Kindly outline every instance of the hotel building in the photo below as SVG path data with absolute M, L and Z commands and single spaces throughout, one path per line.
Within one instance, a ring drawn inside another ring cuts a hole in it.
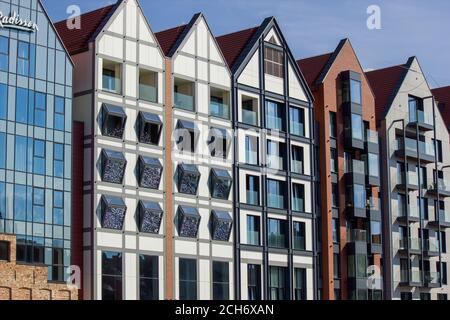
M 405 64 L 369 72 L 367 76 L 375 93 L 377 126 L 381 144 L 381 172 L 383 208 L 384 269 L 385 298 L 408 300 L 414 299 L 429 300 L 447 300 L 449 292 L 447 281 L 449 255 L 446 244 L 450 241 L 448 229 L 450 225 L 450 184 L 448 183 L 450 159 L 449 132 L 417 59 L 411 56 Z
M 374 114 L 375 110 L 375 100 L 374 95 L 349 39 L 343 39 L 332 53 L 299 60 L 298 64 L 306 78 L 315 98 L 316 143 L 317 147 L 315 155 L 319 163 L 320 181 L 317 185 L 317 204 L 320 208 L 317 214 L 317 231 L 318 263 L 317 267 L 318 287 L 318 299 L 333 300 L 366 300 L 382 298 L 382 285 L 379 278 L 374 284 L 369 284 L 368 276 L 381 274 L 382 241 L 381 230 L 381 212 L 379 196 L 380 177 L 379 164 L 379 147 Z

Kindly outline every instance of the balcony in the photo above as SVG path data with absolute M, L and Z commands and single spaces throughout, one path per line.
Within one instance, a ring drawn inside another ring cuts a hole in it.
M 428 225 L 436 228 L 440 227 L 444 229 L 446 228 L 450 228 L 450 212 L 447 211 L 443 209 L 439 209 L 438 211 L 436 208 L 435 216 L 431 219 L 429 221 Z
M 174 106 L 177 108 L 186 110 L 190 111 L 194 111 L 195 107 L 194 102 L 194 97 L 195 87 L 194 83 L 186 80 L 175 79 L 174 91 Z
M 376 131 L 370 130 L 366 130 L 365 141 L 365 146 L 366 152 L 370 153 L 379 154 L 379 139 L 378 132 Z
M 399 253 L 403 254 L 407 254 L 409 249 L 409 253 L 415 255 L 420 255 L 421 253 L 421 239 L 417 238 L 413 238 L 407 239 L 408 238 L 403 238 L 399 240 Z
M 432 114 L 430 113 L 426 113 L 413 107 L 410 107 L 409 114 L 409 119 L 408 126 L 414 129 L 417 125 L 420 131 L 429 131 L 433 130 L 434 126 Z
M 247 204 L 252 205 L 259 206 L 259 192 L 255 191 L 246 190 L 246 196 Z
M 433 183 L 428 190 L 428 193 L 433 196 L 437 196 L 439 193 L 439 197 L 443 198 L 450 197 L 450 181 L 449 181 L 445 179 L 438 179 L 438 183 Z
M 267 197 L 268 207 L 271 208 L 279 209 L 283 209 L 285 208 L 284 195 L 280 195 L 267 193 Z
M 406 214 L 406 207 L 401 207 L 403 208 L 398 211 L 402 213 L 397 216 L 397 218 L 400 222 L 406 223 L 407 221 L 411 222 L 409 223 L 420 222 L 420 212 L 418 207 L 416 206 L 408 205 L 409 211 L 408 209 L 408 214 Z
M 158 73 L 147 70 L 141 69 L 139 72 L 139 98 L 142 100 L 155 103 L 157 102 L 157 89 L 158 77 Z
M 350 162 L 350 166 L 346 168 L 346 181 L 347 185 L 358 184 L 365 185 L 366 181 L 365 176 L 366 172 L 365 163 L 364 161 L 357 160 L 353 160 Z
M 281 170 L 284 170 L 284 159 L 281 157 L 276 155 L 270 154 L 268 155 L 267 156 L 267 167 L 271 169 L 283 171 Z
M 430 239 L 426 239 L 424 242 L 424 253 L 429 257 L 438 256 L 439 254 L 439 243 L 437 239 L 436 238 L 432 238 Z
M 409 159 L 416 160 L 420 157 L 421 162 L 426 163 L 431 163 L 435 162 L 435 153 L 433 144 L 429 143 L 408 138 L 405 139 L 405 142 L 403 142 L 403 138 L 399 138 L 396 142 L 396 146 L 395 153 L 397 157 L 402 159 L 406 156 Z
M 370 218 L 370 220 L 381 221 L 381 199 L 377 198 L 370 197 L 367 201 L 367 212 Z
M 305 206 L 304 199 L 296 197 L 293 197 L 292 202 L 292 210 L 295 211 L 300 212 L 304 212 L 305 210 Z
M 229 97 L 230 95 L 228 91 L 223 90 L 215 88 L 210 88 L 210 115 L 216 117 L 226 119 L 230 119 L 230 110 Z
M 121 94 L 122 90 L 122 64 L 113 61 L 103 60 L 102 81 L 102 89 L 108 92 L 117 94 Z
M 260 235 L 259 231 L 254 231 L 248 230 L 247 233 L 247 244 L 250 245 L 259 246 L 260 244 Z
M 426 271 L 424 276 L 425 278 L 425 286 L 429 288 L 437 288 L 441 287 L 441 282 L 440 273 L 438 272 L 434 272 Z
M 422 286 L 422 272 L 419 270 L 401 270 L 400 273 L 400 285 L 405 286 L 411 287 Z
M 396 188 L 399 190 L 407 192 L 408 191 L 415 190 L 419 190 L 418 173 L 417 171 L 409 171 L 408 169 L 407 173 L 407 177 L 408 179 L 406 184 L 405 177 L 405 173 L 403 172 L 397 172 L 397 183 Z
M 258 99 L 252 97 L 244 96 L 243 94 L 242 99 L 242 122 L 249 125 L 256 126 L 258 125 L 258 116 L 259 104 Z

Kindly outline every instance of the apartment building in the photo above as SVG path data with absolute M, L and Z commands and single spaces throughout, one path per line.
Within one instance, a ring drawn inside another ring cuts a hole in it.
M 76 190 L 77 219 L 82 221 L 82 227 L 75 230 L 75 237 L 83 246 L 77 262 L 82 269 L 82 298 L 91 300 L 104 299 L 164 299 L 166 294 L 165 283 L 165 231 L 167 224 L 172 222 L 166 219 L 165 186 L 166 182 L 163 173 L 166 139 L 163 130 L 165 118 L 165 56 L 136 0 L 123 1 L 79 16 L 79 28 L 74 27 L 75 20 L 58 22 L 56 26 L 74 62 L 73 115 L 74 120 L 83 123 L 79 146 L 74 155 L 84 160 L 76 163 L 77 172 L 83 172 L 82 190 Z
M 446 245 L 450 239 L 447 229 L 450 225 L 449 202 L 450 191 L 448 180 L 450 160 L 449 135 L 447 128 L 418 61 L 417 57 L 411 57 L 405 64 L 368 72 L 367 76 L 375 94 L 376 100 L 376 120 L 381 143 L 381 172 L 383 208 L 384 269 L 385 299 L 418 300 L 447 300 L 449 292 L 447 281 L 449 255 Z
M 234 272 L 233 235 L 234 223 L 232 215 L 233 209 L 232 179 L 233 159 L 233 143 L 231 97 L 231 74 L 224 57 L 203 15 L 199 13 L 193 16 L 189 23 L 156 33 L 157 38 L 166 56 L 166 92 L 164 132 L 166 136 L 165 189 L 165 200 L 167 225 L 165 231 L 166 247 L 166 297 L 170 299 L 193 300 L 223 300 L 234 299 Z
M 379 196 L 380 177 L 379 164 L 379 147 L 374 114 L 375 110 L 375 100 L 374 95 L 350 41 L 343 38 L 333 52 L 322 55 L 299 60 L 298 64 L 306 78 L 315 98 L 315 112 L 317 149 L 315 154 L 320 172 L 320 181 L 317 185 L 317 203 L 319 207 L 317 222 L 318 235 L 317 242 L 319 263 L 317 267 L 318 285 L 318 298 L 329 300 L 349 299 L 356 300 L 377 300 L 382 298 L 382 286 L 380 280 L 368 283 L 369 277 L 381 273 L 382 242 L 381 227 L 381 212 Z
M 448 130 L 450 130 L 450 86 L 445 86 L 447 87 L 442 87 L 433 89 L 431 90 L 433 95 L 434 96 L 440 112 L 443 118 L 443 120 Z
M 314 197 L 315 167 L 313 159 L 313 98 L 275 18 L 271 17 L 264 20 L 260 26 L 217 37 L 217 40 L 231 69 L 232 79 L 231 101 L 234 136 L 233 192 L 234 204 L 233 208 L 235 253 L 234 252 L 235 268 L 236 298 L 244 300 L 270 299 L 274 300 L 293 299 L 315 299 L 315 285 L 314 281 L 315 251 L 314 231 L 315 219 Z
M 77 299 L 77 289 L 69 288 L 65 283 L 70 274 L 72 236 L 71 227 L 72 107 L 72 84 L 73 64 L 40 1 L 36 0 L 20 1 L 1 0 L 0 4 L 3 20 L 0 30 L 0 234 L 0 299 Z

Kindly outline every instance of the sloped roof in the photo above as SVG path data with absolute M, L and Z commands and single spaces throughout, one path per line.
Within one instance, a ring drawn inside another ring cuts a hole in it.
M 171 50 L 177 41 L 185 30 L 187 26 L 187 24 L 186 24 L 175 27 L 155 33 L 155 35 L 165 55 L 168 56 Z
M 333 53 L 328 53 L 321 55 L 307 58 L 296 61 L 298 65 L 311 89 L 313 87 L 316 81 L 327 63 L 330 59 Z
M 252 38 L 259 28 L 258 26 L 251 28 L 224 35 L 217 37 L 216 39 L 230 68 L 231 69 L 246 46 Z
M 439 111 L 440 111 L 447 128 L 450 128 L 450 86 L 449 86 L 438 88 L 431 90 L 438 104 Z
M 373 90 L 375 95 L 375 114 L 377 123 L 379 123 L 385 116 L 395 95 L 400 87 L 405 75 L 406 75 L 408 67 L 407 65 L 399 65 L 382 69 L 366 72 L 366 75 Z
M 119 0 L 116 4 L 108 6 L 89 12 L 85 13 L 80 16 L 81 28 L 79 29 L 69 29 L 67 26 L 67 19 L 54 24 L 70 55 L 74 55 L 88 50 L 88 45 L 91 39 L 105 23 L 114 11 L 120 2 Z

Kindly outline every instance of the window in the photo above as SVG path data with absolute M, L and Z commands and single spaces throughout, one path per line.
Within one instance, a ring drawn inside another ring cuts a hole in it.
M 279 103 L 271 101 L 267 101 L 266 104 L 266 128 L 280 131 L 284 131 L 283 116 L 283 105 Z
M 284 74 L 284 64 L 283 59 L 284 61 L 284 56 L 282 51 L 268 46 L 265 46 L 265 54 L 264 58 L 265 62 L 265 73 L 279 78 L 283 78 Z
M 197 263 L 195 259 L 191 259 L 179 258 L 179 300 L 197 300 Z
M 220 128 L 211 128 L 209 134 L 208 141 L 208 145 L 211 156 L 218 158 L 226 159 L 230 145 L 229 140 L 231 140 L 228 134 L 227 130 Z
M 331 153 L 330 160 L 330 164 L 331 172 L 334 173 L 338 173 L 338 163 L 337 154 L 337 150 L 333 148 L 332 147 L 330 151 Z
M 303 108 L 291 107 L 290 108 L 290 133 L 294 135 L 301 136 L 305 136 L 305 111 Z
M 337 219 L 335 218 L 333 218 L 332 221 L 332 233 L 333 243 L 337 244 L 338 242 L 339 244 L 339 224 Z
M 448 284 L 447 271 L 448 270 L 447 266 L 447 262 L 442 262 L 441 273 L 442 271 L 442 283 L 443 285 L 447 285 Z
M 354 103 L 358 104 L 362 104 L 361 95 L 361 82 L 356 80 L 351 79 L 350 82 L 350 90 L 351 102 Z
M 201 217 L 198 211 L 195 207 L 179 206 L 177 212 L 176 220 L 178 233 L 179 237 L 195 238 L 197 237 L 199 225 L 200 223 Z
M 15 169 L 18 171 L 23 172 L 27 172 L 27 144 L 28 140 L 27 137 L 21 136 L 16 136 L 15 139 Z
M 431 300 L 431 295 L 432 294 L 428 293 L 421 292 L 420 295 L 420 300 L 425 300 L 423 301 Z
M 62 144 L 55 143 L 54 146 L 54 163 L 53 161 L 54 169 L 54 176 L 56 177 L 63 178 L 64 176 L 64 145 Z
M 122 230 L 127 209 L 126 205 L 122 198 L 113 196 L 109 196 L 103 195 L 101 199 L 101 224 L 102 228 L 116 230 Z
M 107 60 L 103 60 L 103 69 L 102 73 L 103 79 L 102 77 L 103 82 L 102 86 L 103 90 L 107 91 L 112 93 L 121 94 L 122 90 L 122 79 L 121 81 L 122 73 L 122 65 L 119 63 Z
M 139 205 L 139 230 L 145 233 L 158 234 L 160 229 L 163 213 L 161 206 L 156 202 L 152 202 L 140 200 Z
M 65 102 L 64 98 L 56 96 L 55 97 L 55 105 L 54 124 L 54 128 L 55 130 L 64 131 L 65 129 Z
M 247 175 L 246 178 L 246 198 L 247 202 L 245 203 L 252 205 L 256 205 L 256 206 L 260 204 L 259 195 L 259 177 L 257 176 Z
M 249 125 L 256 126 L 258 125 L 258 99 L 246 96 L 242 96 L 242 122 Z
M 16 122 L 27 124 L 28 122 L 28 89 L 18 88 L 16 90 Z
M 447 253 L 446 242 L 446 233 L 445 231 L 441 231 L 440 234 L 440 241 L 441 249 L 442 253 Z
M 292 211 L 302 212 L 305 212 L 305 187 L 303 184 L 299 184 L 293 183 L 292 187 L 293 187 Z
M 2 152 L 0 154 L 0 169 L 5 169 L 6 167 L 6 152 L 7 148 L 6 137 L 6 133 L 0 133 L 0 150 L 2 150 Z
M 351 278 L 366 278 L 367 276 L 367 254 L 357 253 L 353 255 L 348 255 L 348 276 Z
M 223 262 L 213 261 L 213 300 L 229 300 L 229 262 Z
M 400 296 L 401 300 L 406 300 L 404 301 L 411 300 L 412 300 L 412 293 L 410 292 L 402 292 L 400 293 L 401 297 Z
M 291 166 L 292 172 L 299 174 L 304 174 L 304 148 L 299 146 L 293 145 L 292 146 L 292 157 Z
M 285 198 L 284 200 L 285 189 L 284 182 L 276 180 L 267 179 L 267 204 L 269 208 L 284 209 L 285 207 Z
M 287 299 L 287 290 L 286 267 L 281 267 L 269 266 L 269 296 L 270 300 L 283 300 Z
M 370 224 L 371 240 L 372 244 L 382 245 L 381 244 L 381 222 L 379 221 L 371 221 Z
M 360 115 L 355 114 L 351 114 L 351 120 L 352 134 L 352 138 L 354 139 L 363 140 L 363 125 L 362 116 Z
M 43 189 L 37 188 L 33 188 L 33 222 L 40 223 L 44 223 L 45 221 L 45 190 Z
M 8 104 L 8 86 L 4 84 L 0 84 L 0 119 L 6 120 L 7 116 Z M 1 58 L 1 54 L 0 56 Z
M 53 224 L 58 225 L 64 225 L 64 196 L 63 192 L 59 191 L 54 191 L 53 194 Z
M 195 89 L 195 84 L 189 81 L 180 79 L 175 79 L 174 88 L 174 107 L 190 111 L 195 111 L 194 95 Z
M 333 273 L 334 279 L 340 279 L 340 255 L 338 253 L 334 253 L 333 256 Z
M 30 47 L 29 43 L 28 43 L 20 41 L 18 43 L 18 51 L 17 68 L 17 72 L 19 75 L 28 76 L 29 74 L 30 54 Z
M 351 205 L 355 208 L 361 209 L 365 209 L 366 207 L 366 191 L 365 186 L 356 184 L 355 184 L 351 186 L 347 186 L 347 193 L 348 191 L 347 198 L 348 200 L 353 201 L 349 204 Z
M 103 149 L 101 153 L 101 177 L 102 181 L 115 184 L 122 184 L 127 164 L 127 162 L 122 152 L 115 151 Z M 61 177 L 62 173 L 63 165 L 61 161 Z
M 252 136 L 245 136 L 245 163 L 247 164 L 254 165 L 258 165 L 258 150 L 259 148 L 258 137 Z
M 219 89 L 210 87 L 210 115 L 213 116 L 225 119 L 230 119 L 229 92 L 224 90 Z
M 102 112 L 101 110 L 102 118 L 102 135 L 114 138 L 122 139 L 125 127 L 127 116 L 122 107 L 104 103 L 102 106 Z
M 26 186 L 19 185 L 15 185 L 14 188 L 14 220 L 22 221 L 26 221 L 27 211 L 27 190 Z
M 46 95 L 43 93 L 37 92 L 35 93 L 34 124 L 35 126 L 44 127 L 46 126 Z
M 332 183 L 332 206 L 335 208 L 339 208 L 339 201 L 338 184 L 336 183 Z
M 143 188 L 155 189 L 159 189 L 160 184 L 163 170 L 163 168 L 159 160 L 155 158 L 151 158 L 146 156 L 139 156 L 138 169 L 139 174 L 138 178 L 139 182 L 139 186 Z
M 414 122 L 423 121 L 425 120 L 424 108 L 423 99 L 417 98 L 418 97 L 409 96 L 409 102 L 408 100 L 409 106 L 409 118 L 410 122 Z
M 447 301 L 448 299 L 448 298 L 447 294 L 443 294 L 439 293 L 437 295 L 437 299 L 440 300 Z
M 406 196 L 402 194 L 398 194 L 397 197 L 398 197 L 397 202 L 397 213 L 398 217 L 402 217 L 406 215 Z
M 45 141 L 41 140 L 34 140 L 34 150 L 33 167 L 34 165 L 33 172 L 36 174 L 40 175 L 44 175 L 45 173 L 45 153 L 46 155 L 45 148 Z
M 247 215 L 247 244 L 252 245 L 259 246 L 260 244 L 260 217 L 257 216 Z
M 330 120 L 329 126 L 330 132 L 330 137 L 333 138 L 337 138 L 337 116 L 335 112 L 331 112 L 330 110 L 329 114 Z
M 379 171 L 379 158 L 377 154 L 368 153 L 368 161 L 367 166 L 369 173 L 370 176 L 374 177 L 378 177 L 380 176 Z
M 9 261 L 10 259 L 10 254 L 9 250 L 10 246 L 10 243 L 6 241 L 0 241 L 0 261 Z
M 147 70 L 141 69 L 139 71 L 139 98 L 142 100 L 157 103 L 158 81 L 158 73 Z
M 295 271 L 295 300 L 306 300 L 306 269 L 300 268 L 295 268 L 294 273 Z
M 227 170 L 212 168 L 211 170 L 210 177 L 211 198 L 228 200 L 231 189 L 232 183 L 232 178 Z
M 138 134 L 139 142 L 146 144 L 155 145 L 159 145 L 160 140 L 162 131 L 163 123 L 158 115 L 146 112 L 140 112 L 138 119 Z
M 122 300 L 122 253 L 112 252 L 106 252 L 102 252 L 102 300 Z
M 419 170 L 418 168 L 415 170 L 418 170 L 420 175 L 420 181 L 422 188 L 426 189 L 428 188 L 427 179 L 427 168 L 421 166 Z
M 293 222 L 293 245 L 294 249 L 303 251 L 306 250 L 305 231 L 305 223 L 301 222 Z
M 0 39 L 0 70 L 3 71 L 8 72 L 9 66 L 9 39 L 6 37 L 1 36 Z
M 248 300 L 254 301 L 257 300 L 261 300 L 261 267 L 260 265 L 248 264 L 247 266 L 247 270 L 248 292 Z
M 190 121 L 182 120 L 178 120 L 176 129 L 175 134 L 176 135 L 175 140 L 179 150 L 182 152 L 187 152 L 194 153 L 199 139 L 200 132 L 195 123 Z
M 211 214 L 211 236 L 213 240 L 220 241 L 229 241 L 230 236 L 233 222 L 231 215 L 227 212 L 223 211 L 213 210 Z
M 443 162 L 442 144 L 442 141 L 440 140 L 436 140 L 432 139 L 432 143 L 434 150 L 435 148 L 435 153 L 438 160 L 438 162 Z
M 51 274 L 51 278 L 53 281 L 57 281 L 61 282 L 64 281 L 64 277 L 66 276 L 64 270 L 64 251 L 62 247 L 62 243 L 61 245 L 58 244 L 52 248 L 52 255 L 53 261 L 52 259 Z
M 268 222 L 268 243 L 269 247 L 280 248 L 286 248 L 287 246 L 288 235 L 287 232 L 287 221 L 285 220 L 271 219 L 269 218 L 267 224 Z
M 159 265 L 157 256 L 150 256 L 141 254 L 139 257 L 139 286 L 140 300 L 159 300 L 159 281 L 158 277 Z
M 284 144 L 269 140 L 267 140 L 267 166 L 272 169 L 277 170 L 284 170 L 285 147 L 285 145 Z
M 42 265 L 44 262 L 44 239 L 39 237 L 34 237 L 28 236 L 28 237 L 21 235 L 17 235 L 16 260 L 20 262 L 35 264 Z
M 176 173 L 177 179 L 177 184 L 178 192 L 185 194 L 196 195 L 198 190 L 198 187 L 201 175 L 196 165 L 182 163 L 178 165 Z

